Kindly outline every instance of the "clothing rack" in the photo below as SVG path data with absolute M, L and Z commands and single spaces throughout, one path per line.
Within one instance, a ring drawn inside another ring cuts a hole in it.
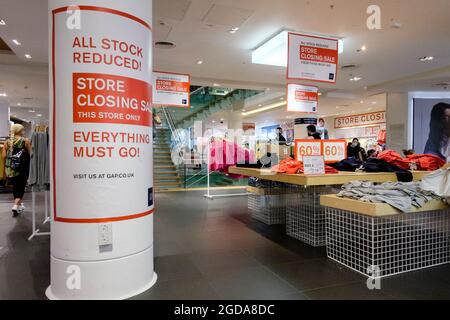
M 211 194 L 210 177 L 211 172 L 210 167 L 210 147 L 211 143 L 209 142 L 208 141 L 207 152 L 207 194 L 204 195 L 204 197 L 210 200 L 213 200 L 214 198 L 233 197 L 243 196 L 247 196 L 250 194 L 247 192 L 243 193 L 227 194 L 219 194 L 213 195 Z
M 40 188 L 36 186 L 32 186 L 32 233 L 28 239 L 28 241 L 31 241 L 34 237 L 45 236 L 49 236 L 51 232 L 40 232 L 40 229 L 37 228 L 36 215 L 36 194 L 37 192 L 41 192 Z M 44 205 L 44 218 L 43 225 L 47 223 L 51 220 L 50 216 L 49 203 L 49 191 L 44 189 L 44 198 L 45 196 Z M 38 189 L 40 190 L 35 190 Z

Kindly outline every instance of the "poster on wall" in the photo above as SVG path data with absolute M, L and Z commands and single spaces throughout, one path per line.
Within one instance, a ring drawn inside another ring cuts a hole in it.
M 413 149 L 418 153 L 427 153 L 436 155 L 450 163 L 450 99 L 413 99 L 413 119 L 414 123 L 413 128 Z
M 151 26 L 141 19 L 115 10 L 88 6 L 80 6 L 82 29 L 71 30 L 66 27 L 67 16 L 65 8 L 53 10 L 52 47 L 59 50 L 53 50 L 51 67 L 52 85 L 52 181 L 54 221 L 66 223 L 98 223 L 136 219 L 153 214 L 152 129 L 152 91 L 150 70 L 152 58 L 150 49 L 152 42 Z
M 330 83 L 335 84 L 337 79 L 338 58 L 339 46 L 339 41 L 336 39 L 313 36 L 289 32 L 288 37 L 288 56 L 287 79 L 305 80 Z
M 190 75 L 156 71 L 153 71 L 153 104 L 157 106 L 190 107 Z
M 287 84 L 287 112 L 299 112 L 316 114 L 318 107 L 318 88 L 314 86 L 307 86 L 295 84 Z

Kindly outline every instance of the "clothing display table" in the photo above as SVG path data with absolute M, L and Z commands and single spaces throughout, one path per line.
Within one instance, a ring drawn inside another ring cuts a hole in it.
M 431 267 L 443 264 L 450 263 L 450 208 L 445 202 L 438 200 L 432 200 L 419 209 L 415 208 L 409 213 L 403 213 L 387 204 L 381 203 L 370 203 L 351 199 L 339 198 L 335 195 L 322 195 L 320 204 L 326 208 L 326 238 L 327 254 L 329 258 L 366 276 L 380 278 Z
M 286 200 L 286 232 L 289 236 L 315 247 L 325 246 L 325 210 L 320 204 L 320 195 L 338 193 L 339 189 L 342 185 L 351 181 L 360 180 L 372 181 L 380 183 L 392 181 L 397 181 L 396 173 L 366 173 L 342 172 L 335 174 L 314 175 L 273 173 L 268 169 L 260 169 L 237 167 L 228 168 L 230 173 L 257 178 L 263 180 L 286 183 L 290 185 L 290 189 L 295 189 Z M 415 181 L 420 180 L 430 172 L 414 171 L 413 176 Z

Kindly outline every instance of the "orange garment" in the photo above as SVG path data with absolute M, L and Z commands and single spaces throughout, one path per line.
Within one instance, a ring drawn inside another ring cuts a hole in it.
M 391 164 L 393 164 L 403 169 L 410 170 L 410 163 L 415 163 L 417 167 L 417 170 L 430 171 L 438 170 L 440 168 L 445 165 L 445 161 L 439 157 L 435 155 L 429 154 L 417 154 L 408 156 L 404 158 L 396 152 L 392 150 L 387 150 L 382 152 L 378 155 L 378 159 L 382 159 Z
M 295 160 L 289 157 L 279 162 L 281 163 L 277 165 L 273 166 L 271 170 L 274 172 L 280 173 L 293 174 L 300 174 L 304 173 L 304 170 L 303 163 Z M 334 168 L 329 166 L 325 166 L 325 173 L 328 174 L 335 174 L 340 172 Z

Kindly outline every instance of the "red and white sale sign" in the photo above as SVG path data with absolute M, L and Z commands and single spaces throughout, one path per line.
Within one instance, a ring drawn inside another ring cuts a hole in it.
M 112 9 L 92 6 L 79 6 L 81 28 L 67 28 L 67 8 L 54 9 L 52 17 L 52 61 L 50 70 L 52 81 L 52 170 L 54 221 L 66 223 L 100 223 L 136 219 L 153 214 L 152 123 L 152 91 L 151 80 L 152 58 L 151 54 L 152 38 L 151 26 L 146 22 L 130 14 Z
M 339 41 L 335 39 L 292 33 L 288 33 L 288 56 L 287 79 L 305 80 L 332 83 L 336 83 L 338 63 Z
M 320 140 L 305 140 L 297 139 L 299 140 L 295 140 L 295 151 L 294 149 L 295 160 L 298 161 L 303 162 L 303 157 L 306 156 L 321 156 L 322 154 L 322 144 Z
M 185 74 L 180 74 L 156 71 L 153 71 L 153 101 L 154 105 L 162 106 L 185 107 L 190 107 L 190 76 Z
M 306 86 L 295 84 L 287 84 L 287 111 L 290 112 L 316 113 L 318 108 L 318 88 L 313 86 Z
M 323 154 L 326 163 L 333 163 L 338 162 L 346 158 L 347 158 L 347 145 L 346 140 L 324 140 L 322 141 L 323 145 Z

